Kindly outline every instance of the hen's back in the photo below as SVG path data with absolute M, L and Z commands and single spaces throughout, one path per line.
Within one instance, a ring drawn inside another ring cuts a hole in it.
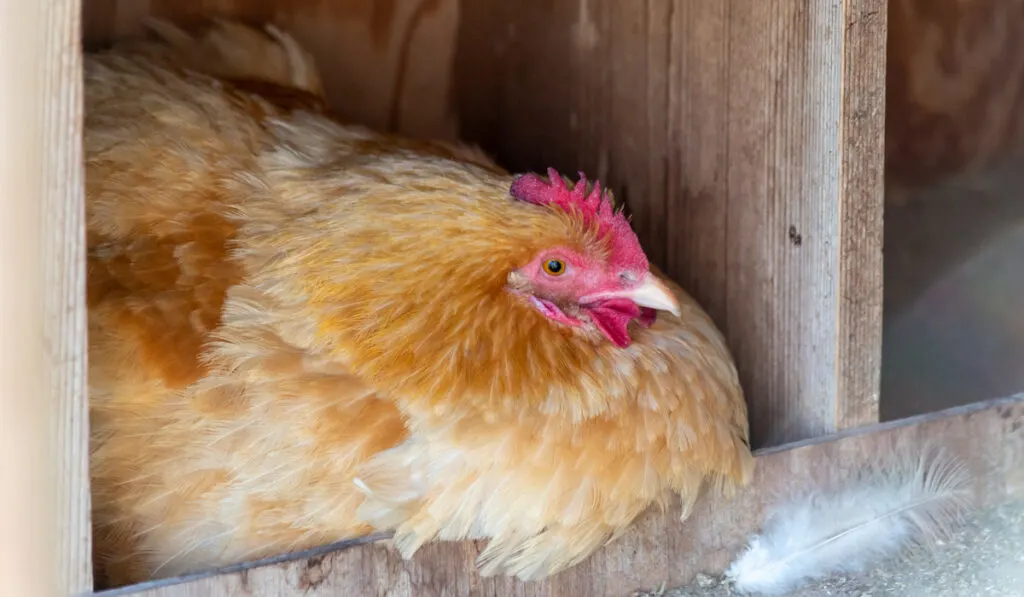
M 170 41 L 135 41 L 85 57 L 85 145 L 88 258 L 89 384 L 94 535 L 97 585 L 119 584 L 179 573 L 214 564 L 267 555 L 325 541 L 327 533 L 358 533 L 363 529 L 349 520 L 351 481 L 337 465 L 337 479 L 327 477 L 303 451 L 324 449 L 308 439 L 311 432 L 353 435 L 352 426 L 370 430 L 374 421 L 394 422 L 385 441 L 401 433 L 401 423 L 389 405 L 335 413 L 326 398 L 301 411 L 281 400 L 243 404 L 227 393 L 209 392 L 199 399 L 193 390 L 197 382 L 208 382 L 207 347 L 222 323 L 227 291 L 245 281 L 246 271 L 234 255 L 247 192 L 239 177 L 258 175 L 255 157 L 266 137 L 260 117 L 275 106 L 214 78 L 186 69 L 207 62 L 219 77 L 239 77 L 238 85 L 272 88 L 317 100 L 319 87 L 304 65 L 293 80 L 288 61 L 263 60 L 268 56 L 288 57 L 280 39 L 231 24 L 216 25 L 195 39 L 166 24 L 160 34 Z M 315 373 L 308 374 L 311 402 L 335 391 Z M 323 459 L 332 465 L 362 445 L 354 440 Z M 340 522 L 332 528 L 319 523 L 336 508 Z
M 232 22 L 216 21 L 207 24 L 194 36 L 165 21 L 150 22 L 158 39 L 130 40 L 104 52 L 85 55 L 85 148 L 88 248 L 88 278 L 92 349 L 101 353 L 93 360 L 132 371 L 96 371 L 99 377 L 147 374 L 173 388 L 195 381 L 201 370 L 197 352 L 206 335 L 217 325 L 226 289 L 242 280 L 242 268 L 230 255 L 237 229 L 231 218 L 244 198 L 238 175 L 256 171 L 255 156 L 265 135 L 259 118 L 273 106 L 194 70 L 205 63 L 212 75 L 238 78 L 239 84 L 285 86 L 319 100 L 320 86 L 313 63 L 289 37 L 272 29 L 267 33 Z M 115 352 L 129 337 L 138 349 L 131 357 L 102 358 L 106 349 Z

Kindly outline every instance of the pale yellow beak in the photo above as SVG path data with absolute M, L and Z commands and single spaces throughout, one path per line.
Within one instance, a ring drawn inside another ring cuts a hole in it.
M 670 312 L 678 317 L 681 313 L 679 302 L 667 285 L 652 273 L 647 273 L 638 285 L 632 288 L 609 292 L 605 292 L 588 297 L 582 302 L 618 299 L 629 299 L 639 306 Z
M 680 306 L 678 300 L 664 282 L 649 272 L 644 278 L 639 286 L 633 289 L 626 295 L 630 298 L 639 306 L 670 312 L 677 317 L 681 314 Z

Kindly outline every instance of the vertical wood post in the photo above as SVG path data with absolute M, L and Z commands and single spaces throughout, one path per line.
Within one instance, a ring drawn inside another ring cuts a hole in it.
M 844 0 L 842 96 L 840 147 L 842 153 L 839 232 L 840 236 L 837 353 L 838 384 L 835 414 L 837 430 L 877 423 L 880 418 L 879 398 L 881 362 L 883 287 L 883 238 L 887 30 L 888 18 L 887 0 Z
M 0 1 L 0 202 L 4 203 L 0 216 L 0 351 L 0 456 L 4 461 L 0 469 L 0 528 L 4 529 L 0 565 L 5 595 L 71 595 L 91 591 L 88 473 L 87 410 L 85 390 L 85 358 L 83 182 L 81 156 L 81 99 L 80 4 L 78 0 Z

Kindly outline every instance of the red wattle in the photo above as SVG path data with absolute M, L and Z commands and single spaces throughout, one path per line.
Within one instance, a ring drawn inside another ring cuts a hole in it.
M 641 315 L 641 310 L 636 304 L 629 300 L 611 300 L 586 308 L 593 322 L 604 335 L 614 344 L 620 348 L 628 347 L 631 343 L 627 328 L 630 321 Z

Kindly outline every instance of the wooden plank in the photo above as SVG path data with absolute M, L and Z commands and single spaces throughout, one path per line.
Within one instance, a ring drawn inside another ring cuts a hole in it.
M 45 297 L 45 369 L 48 373 L 48 399 L 57 409 L 52 431 L 56 441 L 59 472 L 57 520 L 61 521 L 59 549 L 54 567 L 61 592 L 71 595 L 92 591 L 91 504 L 89 486 L 89 429 L 86 362 L 87 352 L 84 181 L 82 146 L 83 111 L 81 27 L 81 0 L 48 2 L 47 34 L 52 45 L 47 63 L 55 66 L 45 70 L 45 97 L 52 99 L 46 103 L 44 138 L 46 150 L 43 178 L 46 184 L 42 206 L 44 235 L 43 258 Z
M 637 3 L 596 0 L 554 3 L 532 0 L 518 3 L 465 3 L 462 10 L 456 69 L 458 111 L 466 138 L 482 143 L 512 169 L 582 168 L 607 180 L 631 209 L 634 224 L 653 260 L 689 289 L 724 329 L 748 393 L 754 445 L 774 445 L 876 421 L 880 359 L 882 130 L 884 113 L 885 4 L 883 0 L 830 0 L 826 2 L 659 0 Z
M 288 31 L 315 56 L 323 76 L 325 88 L 334 108 L 341 116 L 382 130 L 397 131 L 414 137 L 453 138 L 457 130 L 457 121 L 450 108 L 451 73 L 458 15 L 458 0 L 294 0 L 287 2 L 271 0 L 84 0 L 84 37 L 89 46 L 101 45 L 114 39 L 142 33 L 141 19 L 148 15 L 170 18 L 185 24 L 204 17 L 225 16 L 256 23 L 273 23 Z
M 0 395 L 3 405 L 0 414 L 1 493 L 0 522 L 5 542 L 0 553 L 0 577 L 10 595 L 77 595 L 92 590 L 89 523 L 87 417 L 84 390 L 85 373 L 83 184 L 81 161 L 81 98 L 80 7 L 78 0 L 43 0 L 30 4 L 5 0 L 0 5 L 0 88 L 17 93 L 4 93 L 0 99 L 0 199 L 3 203 L 0 237 L 4 262 L 0 275 L 0 330 Z
M 843 429 L 876 423 L 880 420 L 879 400 L 882 350 L 883 274 L 884 149 L 885 129 L 887 0 L 845 0 L 844 8 L 843 61 L 843 84 L 840 151 L 842 156 L 839 222 L 840 248 L 839 261 L 837 383 L 836 428 Z
M 689 583 L 698 572 L 720 573 L 743 547 L 749 535 L 757 530 L 772 499 L 814 489 L 827 489 L 852 478 L 866 467 L 888 462 L 895 450 L 905 448 L 941 447 L 962 460 L 970 473 L 978 507 L 984 507 L 1024 498 L 1024 394 L 902 421 L 847 431 L 833 437 L 805 441 L 760 451 L 753 485 L 732 501 L 723 501 L 712 495 L 703 496 L 690 520 L 679 524 L 673 507 L 667 513 L 650 512 L 625 535 L 578 566 L 547 581 L 527 584 L 503 579 L 479 578 L 472 563 L 482 546 L 467 542 L 436 544 L 426 547 L 409 563 L 381 543 L 269 563 L 233 567 L 228 572 L 162 581 L 100 593 L 104 597 L 131 595 L 138 597 L 227 596 L 273 595 L 283 597 L 344 595 L 435 596 L 534 596 L 577 595 L 621 597 L 638 588 L 653 588 L 665 581 L 671 586 Z

